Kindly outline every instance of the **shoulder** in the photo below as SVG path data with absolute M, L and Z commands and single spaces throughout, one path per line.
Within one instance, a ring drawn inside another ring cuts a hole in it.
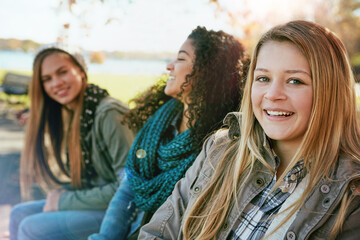
M 359 160 L 347 155 L 343 154 L 339 156 L 339 158 L 335 171 L 334 176 L 335 174 L 336 179 L 349 179 L 360 178 L 360 164 Z
M 201 173 L 208 177 L 212 175 L 217 165 L 231 145 L 236 141 L 230 138 L 228 129 L 220 129 L 209 137 L 204 143 L 202 150 L 195 161 L 193 165 L 198 172 L 198 174 Z
M 218 161 L 223 153 L 232 145 L 237 142 L 238 138 L 240 135 L 240 128 L 241 114 L 238 112 L 232 112 L 227 114 L 223 121 L 225 128 L 220 129 L 214 133 L 204 142 L 203 151 L 209 160 L 214 163 Z
M 231 139 L 235 139 L 239 137 L 240 135 L 240 126 L 242 115 L 240 112 L 229 112 L 225 117 L 223 121 L 224 125 L 226 125 L 229 129 L 228 133 L 228 137 Z
M 130 131 L 126 125 L 122 122 L 125 114 L 128 110 L 127 106 L 118 100 L 109 96 L 107 96 L 101 100 L 99 104 L 96 109 L 94 121 L 94 131 L 102 131 L 110 134 L 119 131 Z
M 128 106 L 120 101 L 110 96 L 108 96 L 102 99 L 97 107 L 96 112 L 96 114 L 99 114 L 104 113 L 110 110 L 116 110 L 122 113 L 124 113 L 129 110 Z

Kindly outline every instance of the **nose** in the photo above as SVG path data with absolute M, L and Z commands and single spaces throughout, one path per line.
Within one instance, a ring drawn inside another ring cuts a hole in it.
M 64 81 L 58 76 L 54 76 L 52 80 L 52 86 L 54 87 L 58 87 L 62 85 Z
M 171 61 L 171 62 L 167 64 L 166 68 L 168 71 L 172 71 L 174 68 L 174 61 Z
M 268 87 L 264 96 L 267 99 L 273 101 L 286 99 L 286 97 L 285 86 L 279 81 L 272 81 Z

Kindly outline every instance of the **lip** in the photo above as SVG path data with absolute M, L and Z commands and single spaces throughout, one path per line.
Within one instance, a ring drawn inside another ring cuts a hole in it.
M 168 80 L 174 80 L 175 78 L 175 76 L 171 75 L 170 74 Z
M 67 89 L 62 89 L 57 91 L 56 94 L 58 97 L 63 97 L 67 95 L 68 95 L 69 91 L 69 88 L 65 88 Z

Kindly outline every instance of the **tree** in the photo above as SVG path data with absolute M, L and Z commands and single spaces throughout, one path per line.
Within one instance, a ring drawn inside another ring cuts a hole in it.
M 234 28 L 238 29 L 238 36 L 249 50 L 254 44 L 262 33 L 270 27 L 280 23 L 294 19 L 305 19 L 312 20 L 327 27 L 336 33 L 341 38 L 345 45 L 353 62 L 358 58 L 360 59 L 360 0 L 297 0 L 292 1 L 282 0 L 272 0 L 271 4 L 264 6 L 260 9 L 258 6 L 262 4 L 267 4 L 271 1 L 257 0 L 258 1 L 245 0 L 239 1 L 215 0 L 209 0 L 209 4 L 216 4 L 218 12 L 226 13 L 229 17 L 229 21 Z M 260 14 L 259 10 L 263 10 L 267 9 Z

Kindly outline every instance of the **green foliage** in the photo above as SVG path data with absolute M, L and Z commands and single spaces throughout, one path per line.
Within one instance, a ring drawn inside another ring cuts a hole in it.
M 353 66 L 360 66 L 360 53 L 358 53 L 358 54 L 354 56 L 351 58 L 351 62 Z

